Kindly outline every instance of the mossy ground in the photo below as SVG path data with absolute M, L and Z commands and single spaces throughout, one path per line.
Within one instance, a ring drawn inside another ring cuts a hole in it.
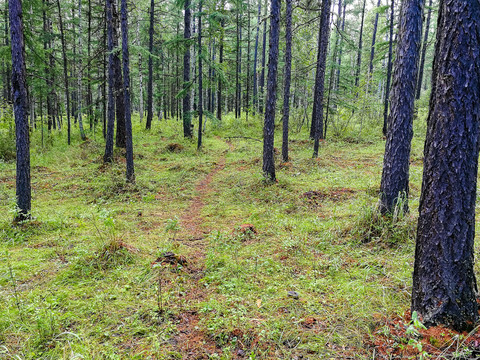
M 14 226 L 15 175 L 13 162 L 0 163 L 0 357 L 28 359 L 280 359 L 371 358 L 373 352 L 366 342 L 382 318 L 403 314 L 409 307 L 414 248 L 414 234 L 421 183 L 423 137 L 418 134 L 413 141 L 411 172 L 410 214 L 395 220 L 376 217 L 374 210 L 378 197 L 384 146 L 378 126 L 368 137 L 324 140 L 318 159 L 311 159 L 312 145 L 307 139 L 307 129 L 291 134 L 290 161 L 277 167 L 278 184 L 266 185 L 261 174 L 262 143 L 248 138 L 261 138 L 261 119 L 237 120 L 227 116 L 222 124 L 208 124 L 202 151 L 196 151 L 196 142 L 183 139 L 181 123 L 174 120 L 155 122 L 152 131 L 146 132 L 135 117 L 134 141 L 136 184 L 125 184 L 123 152 L 117 149 L 113 165 L 102 164 L 103 140 L 99 132 L 81 144 L 76 139 L 70 147 L 65 144 L 65 134 L 49 134 L 41 147 L 38 130 L 32 140 L 33 221 Z M 183 261 L 163 262 L 165 252 L 172 252 Z M 238 230 L 240 225 L 252 223 L 257 233 Z M 288 295 L 294 290 L 300 298 Z

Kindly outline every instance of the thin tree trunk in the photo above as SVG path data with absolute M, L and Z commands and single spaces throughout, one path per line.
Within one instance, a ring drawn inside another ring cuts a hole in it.
M 120 148 L 126 148 L 125 119 L 125 107 L 123 91 L 123 78 L 121 61 L 117 51 L 114 51 L 114 66 L 115 76 L 114 80 L 115 94 L 115 105 L 116 123 L 117 127 L 116 132 L 116 146 Z M 114 2 L 112 7 L 113 23 L 113 33 L 114 49 L 119 49 L 119 38 L 118 31 L 119 19 L 116 5 Z
M 262 115 L 263 112 L 264 100 L 264 95 L 265 73 L 266 53 L 266 49 L 267 27 L 267 21 L 266 17 L 267 13 L 267 0 L 265 0 L 264 13 L 264 20 L 263 39 L 262 60 L 262 65 L 260 81 L 260 85 L 259 106 L 259 111 Z
M 374 25 L 372 36 L 372 42 L 370 55 L 369 72 L 369 77 L 373 72 L 373 63 L 375 51 L 376 35 L 377 31 L 379 14 L 378 11 L 377 11 L 375 16 L 375 20 Z M 378 0 L 377 6 L 377 10 L 381 4 L 381 0 Z
M 202 6 L 202 0 L 199 0 L 199 4 L 198 27 L 198 94 L 199 98 L 198 107 L 199 122 L 198 131 L 198 140 L 197 149 L 200 149 L 202 146 L 202 141 L 203 119 L 203 98 L 202 69 L 202 24 L 201 20 Z
M 289 112 L 290 94 L 291 72 L 292 52 L 291 54 L 292 40 L 292 0 L 286 0 L 286 37 L 285 60 L 285 67 L 284 74 L 285 80 L 284 89 L 283 112 L 283 117 L 282 121 L 283 125 L 282 153 L 282 158 L 284 162 L 287 162 L 289 158 L 288 153 L 288 144 L 289 122 Z
M 393 40 L 394 18 L 394 0 L 391 0 L 390 17 L 389 42 L 389 46 L 387 68 L 387 75 L 385 91 L 384 108 L 384 114 L 383 135 L 387 137 L 388 127 L 388 117 L 389 103 L 390 85 L 392 69 L 393 45 Z
M 128 42 L 128 28 L 127 7 L 126 0 L 121 0 L 121 17 L 122 39 L 122 48 L 123 70 L 124 90 L 123 88 L 125 107 L 126 153 L 126 181 L 133 183 L 135 180 L 134 168 L 133 153 L 132 128 L 131 117 L 130 85 L 129 55 Z
M 257 109 L 258 99 L 258 76 L 257 71 L 258 53 L 259 31 L 260 24 L 261 8 L 261 0 L 258 0 L 258 9 L 257 22 L 255 42 L 253 73 L 254 78 L 253 81 L 253 113 L 255 113 Z
M 423 79 L 424 68 L 426 55 L 426 52 L 428 44 L 428 38 L 430 25 L 432 6 L 432 0 L 429 0 L 428 11 L 425 30 L 423 42 L 419 72 L 416 88 L 416 99 L 419 99 L 421 94 L 421 87 Z
M 359 82 L 361 67 L 362 54 L 363 44 L 363 36 L 364 20 L 365 14 L 366 0 L 364 0 L 362 9 L 361 22 L 360 32 L 359 37 L 359 41 L 357 51 L 357 60 L 356 64 L 355 81 L 355 87 L 359 87 Z M 358 91 L 357 94 L 358 96 Z
M 144 109 L 143 88 L 143 72 L 142 63 L 143 59 L 141 53 L 139 53 L 138 59 L 139 81 L 139 110 L 140 122 L 144 121 L 143 120 L 144 114 Z M 136 34 L 137 46 L 140 46 L 140 26 L 141 18 L 139 18 L 137 22 Z
M 149 47 L 148 70 L 147 98 L 147 112 L 146 129 L 151 129 L 151 125 L 153 117 L 153 60 L 152 56 L 153 50 L 153 45 L 154 23 L 154 0 L 151 0 L 150 7 L 150 16 L 149 39 Z
M 60 5 L 60 0 L 57 0 L 57 6 L 59 18 L 60 34 L 62 46 L 63 63 L 64 67 L 63 71 L 64 73 L 65 96 L 66 100 L 67 125 L 67 139 L 69 146 L 71 143 L 71 131 L 70 108 L 69 85 L 68 73 L 66 47 L 64 31 L 62 15 L 62 11 Z
M 78 63 L 77 61 L 78 69 L 77 87 L 78 91 L 77 96 L 77 101 L 78 111 L 77 111 L 80 134 L 82 141 L 86 141 L 86 138 L 83 126 L 83 122 L 82 99 L 82 83 L 83 73 L 82 52 L 83 48 L 82 39 L 82 24 L 81 17 L 82 15 L 81 10 L 82 10 L 81 6 L 82 0 L 78 0 L 78 14 L 79 24 L 78 47 Z
M 312 122 L 315 122 L 314 145 L 313 158 L 318 157 L 319 141 L 323 136 L 323 108 L 324 86 L 326 62 L 329 38 L 330 10 L 331 4 L 330 0 L 322 0 L 322 7 L 320 27 L 320 35 L 317 68 L 315 90 L 315 98 L 316 104 L 314 116 L 312 118 Z
M 184 90 L 183 99 L 183 123 L 184 137 L 188 138 L 192 138 L 191 119 L 191 107 L 190 92 L 188 88 L 190 80 L 190 47 L 188 43 L 190 40 L 191 34 L 191 17 L 190 0 L 185 0 L 184 11 L 184 40 L 188 44 L 185 47 L 184 59 L 183 80 L 183 92 Z
M 217 116 L 218 120 L 222 121 L 222 80 L 220 76 L 218 80 L 217 93 Z M 224 53 L 224 31 L 225 22 L 222 18 L 221 23 L 220 43 L 219 46 L 219 64 L 220 68 L 222 68 Z M 222 14 L 224 11 L 225 3 L 222 1 L 221 10 Z
M 104 159 L 104 163 L 113 162 L 114 133 L 115 121 L 115 107 L 114 92 L 115 82 L 114 51 L 114 35 L 113 4 L 114 0 L 106 0 L 107 24 L 107 34 L 108 38 L 107 43 L 108 43 L 107 48 L 109 56 L 108 67 L 108 114 L 106 144 Z

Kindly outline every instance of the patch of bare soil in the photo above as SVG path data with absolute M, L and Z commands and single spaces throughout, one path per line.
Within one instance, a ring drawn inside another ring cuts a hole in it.
M 306 199 L 309 205 L 316 207 L 321 206 L 322 201 L 329 200 L 334 202 L 343 201 L 352 198 L 356 192 L 355 190 L 346 188 L 336 188 L 327 190 L 308 191 L 302 194 L 302 198 Z

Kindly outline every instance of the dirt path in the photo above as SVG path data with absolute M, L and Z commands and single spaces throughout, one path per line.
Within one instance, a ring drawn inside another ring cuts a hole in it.
M 213 353 L 221 354 L 221 349 L 216 345 L 214 341 L 200 326 L 200 315 L 198 308 L 199 303 L 206 301 L 212 293 L 198 282 L 203 277 L 205 268 L 205 257 L 208 244 L 206 236 L 212 229 L 202 226 L 206 222 L 202 216 L 202 211 L 206 204 L 207 197 L 213 190 L 210 185 L 216 175 L 225 168 L 226 162 L 226 154 L 233 149 L 233 145 L 228 141 L 229 149 L 223 153 L 212 170 L 203 179 L 199 181 L 195 188 L 197 194 L 192 200 L 189 206 L 184 212 L 179 221 L 181 229 L 179 233 L 180 240 L 185 244 L 194 248 L 194 251 L 188 259 L 189 263 L 188 267 L 190 272 L 186 286 L 187 292 L 188 306 L 180 313 L 177 326 L 178 333 L 172 341 L 176 351 L 180 352 L 185 359 L 209 359 Z

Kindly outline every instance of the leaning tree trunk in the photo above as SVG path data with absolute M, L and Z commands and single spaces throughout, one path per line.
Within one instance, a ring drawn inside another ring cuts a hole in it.
M 331 0 L 322 0 L 322 10 L 321 14 L 319 46 L 318 52 L 317 63 L 315 87 L 314 110 L 312 118 L 312 124 L 314 121 L 314 147 L 313 156 L 315 159 L 318 155 L 319 141 L 323 136 L 323 108 L 324 86 L 327 51 L 328 50 L 329 32 L 329 25 Z
M 276 180 L 274 159 L 274 131 L 276 96 L 277 74 L 279 44 L 280 0 L 272 0 L 271 3 L 270 26 L 270 34 L 269 57 L 267 83 L 267 98 L 265 110 L 265 116 L 263 134 L 264 138 L 263 143 L 263 172 L 265 177 L 268 182 L 273 182 Z
M 419 99 L 421 94 L 421 87 L 423 79 L 424 68 L 426 55 L 426 52 L 428 44 L 428 38 L 430 25 L 432 6 L 432 0 L 429 0 L 429 6 L 426 23 L 425 31 L 424 35 L 423 44 L 420 63 L 418 79 L 416 87 L 416 99 Z
M 286 37 L 285 60 L 285 66 L 284 75 L 285 79 L 284 90 L 283 113 L 283 125 L 282 158 L 284 162 L 288 162 L 288 143 L 289 121 L 289 110 L 290 96 L 291 74 L 291 69 L 292 55 L 291 51 L 292 43 L 292 0 L 286 0 Z
M 127 7 L 126 0 L 121 0 L 121 18 L 122 40 L 122 49 L 123 71 L 123 82 L 124 80 L 123 88 L 125 108 L 125 122 L 126 144 L 126 178 L 127 182 L 134 182 L 135 180 L 133 154 L 132 128 L 131 117 L 130 81 L 129 59 L 128 38 L 128 28 Z
M 28 112 L 26 80 L 26 72 L 23 29 L 21 0 L 9 0 L 9 12 L 11 43 L 12 69 L 12 82 L 13 104 L 15 120 L 16 144 L 16 194 L 18 211 L 15 220 L 20 221 L 28 219 L 31 208 L 30 158 L 29 139 Z
M 477 289 L 474 271 L 475 208 L 479 151 L 480 95 L 480 7 L 479 1 L 461 0 L 440 1 L 431 95 L 425 150 L 423 181 L 420 202 L 412 293 L 412 311 L 417 311 L 427 326 L 442 324 L 458 331 L 471 330 L 478 320 Z
M 400 210 L 408 211 L 409 175 L 409 163 L 411 144 L 413 133 L 412 125 L 413 123 L 415 92 L 422 28 L 422 16 L 423 0 L 412 0 L 402 2 L 401 10 L 399 36 L 393 78 L 391 109 L 388 121 L 390 128 L 388 132 L 385 150 L 383 169 L 380 192 L 380 212 L 385 213 L 393 213 L 396 206 L 400 206 Z
M 384 122 L 382 131 L 384 136 L 387 136 L 388 126 L 388 115 L 390 96 L 390 87 L 392 68 L 393 44 L 394 15 L 394 0 L 391 0 L 390 17 L 389 40 L 388 62 L 387 65 L 387 75 L 385 92 L 384 107 Z
M 369 78 L 373 72 L 373 63 L 375 51 L 376 35 L 377 31 L 379 14 L 378 11 L 377 11 L 375 16 L 375 20 L 374 25 L 372 36 L 372 42 L 370 55 L 369 70 Z M 381 0 L 378 0 L 377 6 L 377 10 L 381 4 Z
M 106 0 L 107 30 L 107 48 L 109 56 L 108 61 L 108 94 L 107 127 L 106 146 L 104 156 L 104 161 L 105 163 L 113 161 L 114 134 L 115 120 L 115 111 L 114 88 L 115 84 L 114 53 L 114 33 L 113 6 L 114 0 Z
M 191 33 L 191 17 L 190 0 L 185 0 L 184 11 L 184 39 L 186 43 L 184 56 L 183 83 L 183 123 L 184 137 L 188 138 L 192 138 L 191 119 L 191 104 L 189 87 L 190 77 L 190 47 L 188 43 L 190 41 Z
M 151 129 L 151 125 L 153 117 L 153 60 L 152 56 L 153 50 L 153 45 L 154 23 L 154 0 L 151 0 L 150 9 L 150 16 L 149 39 L 149 45 L 148 68 L 148 73 L 147 96 L 147 112 L 146 129 Z

